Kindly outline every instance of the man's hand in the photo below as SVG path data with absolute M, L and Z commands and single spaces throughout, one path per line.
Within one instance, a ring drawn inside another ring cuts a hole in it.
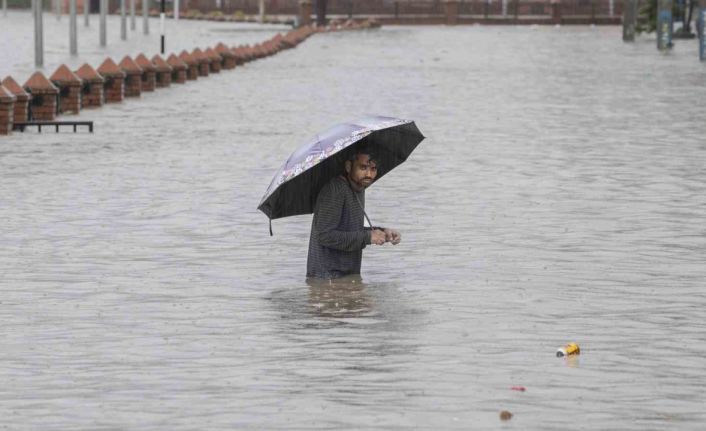
M 384 231 L 385 235 L 385 241 L 390 242 L 394 245 L 398 245 L 401 241 L 401 235 L 399 231 L 392 229 L 385 229 Z
M 371 232 L 371 243 L 377 245 L 383 245 L 386 241 L 386 234 L 383 230 L 373 229 Z

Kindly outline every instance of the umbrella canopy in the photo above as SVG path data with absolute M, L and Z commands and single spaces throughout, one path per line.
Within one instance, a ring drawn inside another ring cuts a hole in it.
M 312 213 L 319 192 L 327 182 L 343 172 L 343 164 L 359 145 L 366 145 L 376 153 L 378 172 L 376 181 L 404 161 L 424 138 L 414 122 L 390 117 L 372 116 L 362 118 L 352 122 L 339 124 L 321 133 L 294 152 L 276 173 L 258 207 L 264 213 L 271 219 Z

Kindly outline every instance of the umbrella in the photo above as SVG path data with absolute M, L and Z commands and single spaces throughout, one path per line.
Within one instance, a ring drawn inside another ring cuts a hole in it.
M 270 220 L 291 216 L 312 213 L 319 192 L 328 181 L 342 173 L 343 161 L 360 145 L 368 145 L 376 152 L 378 161 L 377 181 L 407 158 L 424 138 L 413 121 L 381 116 L 369 116 L 354 121 L 336 125 L 318 135 L 295 151 L 276 173 L 258 207 Z

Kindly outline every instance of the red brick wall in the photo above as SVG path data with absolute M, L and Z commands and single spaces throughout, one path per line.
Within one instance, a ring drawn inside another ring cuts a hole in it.
M 71 85 L 59 87 L 60 88 L 59 107 L 59 113 L 69 112 L 74 113 L 79 113 L 81 105 L 81 87 L 80 83 L 75 85 Z
M 98 107 L 102 106 L 103 102 L 103 83 L 87 83 L 83 88 L 81 101 L 82 103 L 82 108 L 93 107 Z
M 55 119 L 56 115 L 56 104 L 57 98 L 55 94 L 36 94 L 31 96 L 30 108 L 31 116 L 34 121 L 51 121 Z
M 156 86 L 159 88 L 169 87 L 171 83 L 172 76 L 172 72 L 157 72 L 156 77 Z
M 172 74 L 171 78 L 172 82 L 177 83 L 185 83 L 187 79 L 187 71 L 185 70 L 181 70 L 177 71 L 173 71 Z
M 223 69 L 234 69 L 236 66 L 236 62 L 234 57 L 227 56 L 229 57 L 224 57 L 223 62 Z
M 122 102 L 124 98 L 124 78 L 120 77 L 108 78 L 110 77 L 105 77 L 106 81 L 104 87 L 105 103 L 111 103 Z
M 28 113 L 29 99 L 22 100 L 18 99 L 15 103 L 14 108 L 14 123 L 23 122 L 28 122 Z
M 126 76 L 125 83 L 125 88 L 124 93 L 125 97 L 139 97 L 141 94 L 141 80 L 142 82 L 141 74 L 131 74 Z
M 187 77 L 188 80 L 195 80 L 198 78 L 199 72 L 199 68 L 197 64 L 193 64 L 188 66 L 188 70 Z
M 11 102 L 0 102 L 0 135 L 5 135 L 9 134 L 12 130 L 14 113 L 14 102 L 10 101 Z
M 153 71 L 145 71 L 142 75 L 142 91 L 154 91 L 157 85 L 156 80 L 156 73 Z

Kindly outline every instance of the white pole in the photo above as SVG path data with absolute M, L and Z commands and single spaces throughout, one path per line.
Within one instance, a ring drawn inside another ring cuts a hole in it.
M 508 6 L 508 0 L 502 0 L 502 14 L 503 16 L 507 16 Z
M 55 12 L 57 20 L 58 21 L 60 20 L 62 11 L 62 3 L 61 5 L 62 0 L 55 0 Z
M 7 17 L 7 0 L 3 0 L 2 4 L 3 6 L 3 16 L 6 17 Z
M 610 0 L 609 3 L 609 13 L 610 17 L 613 17 L 614 15 L 614 0 Z
M 120 0 L 121 25 L 121 40 L 126 40 L 127 38 L 127 28 L 126 7 L 126 0 Z
M 264 23 L 265 15 L 265 0 L 259 0 L 259 21 L 260 23 Z
M 145 35 L 149 34 L 149 27 L 148 6 L 148 1 L 146 0 L 142 0 L 142 4 L 143 24 L 143 32 Z
M 177 21 L 179 20 L 179 0 L 174 0 L 174 12 L 173 10 L 174 16 L 174 20 Z
M 90 5 L 90 1 L 88 0 L 83 0 L 83 4 L 84 22 L 85 27 L 89 27 L 89 19 Z
M 107 9 L 107 0 L 100 0 L 100 46 L 105 47 L 107 43 L 106 17 Z
M 136 11 L 136 7 L 135 0 L 130 0 L 130 9 L 131 21 L 130 28 L 133 32 L 134 31 L 136 27 L 136 15 L 135 17 Z
M 77 25 L 76 0 L 69 0 L 70 26 L 69 24 L 70 32 L 70 55 L 77 55 Z
M 35 66 L 40 69 L 43 65 L 43 16 L 42 5 L 41 0 L 32 0 L 32 4 L 34 15 L 35 43 Z

